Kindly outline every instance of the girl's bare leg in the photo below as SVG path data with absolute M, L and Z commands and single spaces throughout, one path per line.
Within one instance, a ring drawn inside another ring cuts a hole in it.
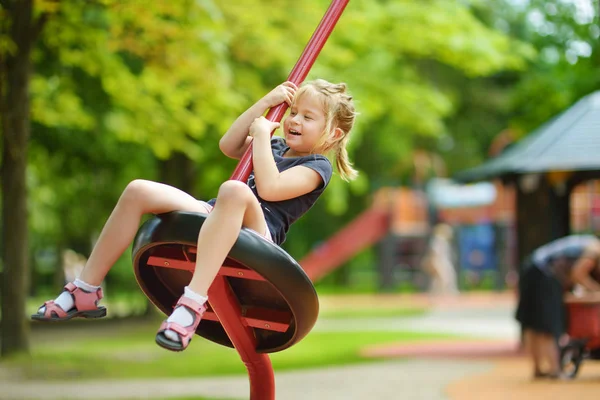
M 76 284 L 83 285 L 84 289 L 93 292 L 94 287 L 99 286 L 110 269 L 131 243 L 139 227 L 142 215 L 146 213 L 161 213 L 177 210 L 201 212 L 209 212 L 204 205 L 186 193 L 168 185 L 142 180 L 134 180 L 127 186 L 105 225 L 97 242 Z M 55 303 L 66 312 L 74 306 L 73 297 L 67 292 L 63 292 L 56 298 Z M 45 305 L 37 311 L 42 315 L 45 311 Z
M 238 237 L 242 227 L 250 228 L 261 234 L 265 234 L 267 229 L 262 209 L 258 201 L 246 184 L 236 181 L 226 181 L 220 188 L 215 206 L 201 228 L 198 239 L 196 264 L 194 273 L 189 285 L 185 288 L 183 296 L 192 299 L 198 304 L 206 303 L 208 290 L 228 254 Z M 175 308 L 171 316 L 167 319 L 167 323 L 175 323 L 185 328 L 196 325 L 200 322 L 193 311 L 183 306 Z M 162 334 L 167 339 L 173 342 L 181 342 L 180 334 L 171 329 L 167 327 L 163 332 L 163 325 L 157 335 L 157 344 L 172 350 L 176 349 L 180 350 L 185 348 L 187 344 L 181 348 L 171 343 L 165 343 Z
M 189 286 L 193 291 L 206 297 L 209 288 L 228 254 L 238 237 L 242 227 L 250 228 L 261 234 L 265 233 L 267 228 L 262 209 L 258 201 L 246 184 L 236 181 L 227 181 L 220 188 L 215 206 L 203 225 L 198 238 L 198 249 L 196 263 L 196 268 Z
M 99 286 L 110 269 L 131 243 L 139 227 L 142 216 L 147 213 L 159 214 L 176 210 L 182 211 L 207 212 L 203 204 L 188 194 L 176 188 L 159 183 L 142 180 L 134 180 L 127 186 L 107 221 L 91 254 L 79 278 L 83 281 L 91 285 Z

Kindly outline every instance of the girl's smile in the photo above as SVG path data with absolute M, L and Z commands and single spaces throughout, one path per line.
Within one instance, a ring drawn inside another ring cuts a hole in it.
M 289 115 L 284 121 L 284 135 L 287 143 L 290 149 L 285 155 L 292 156 L 302 156 L 310 154 L 314 151 L 325 129 L 326 117 L 321 104 L 318 94 L 310 93 L 305 93 L 293 102 Z

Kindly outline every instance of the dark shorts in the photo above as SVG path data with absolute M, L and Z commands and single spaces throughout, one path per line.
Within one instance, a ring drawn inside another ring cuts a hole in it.
M 538 268 L 529 262 L 524 268 L 522 272 L 519 284 L 519 301 L 516 314 L 516 318 L 522 325 L 523 329 L 530 329 L 538 332 L 551 334 L 558 339 L 566 330 L 566 309 L 563 300 L 563 290 L 559 281 L 555 278 L 543 272 Z

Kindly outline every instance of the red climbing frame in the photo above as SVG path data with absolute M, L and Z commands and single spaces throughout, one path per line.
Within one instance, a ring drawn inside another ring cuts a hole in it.
M 224 275 L 218 275 L 209 290 L 210 304 L 231 341 L 238 352 L 248 371 L 250 383 L 250 400 L 275 400 L 275 385 L 273 371 L 269 355 L 256 352 L 256 344 L 251 327 L 245 325 L 241 312 L 241 308 Z M 333 0 L 298 61 L 289 75 L 288 80 L 298 85 L 305 79 L 344 10 L 350 0 Z M 246 182 L 252 170 L 252 146 L 250 146 L 233 173 L 231 179 Z M 266 117 L 270 121 L 279 122 L 287 109 L 288 105 L 284 103 L 269 110 Z

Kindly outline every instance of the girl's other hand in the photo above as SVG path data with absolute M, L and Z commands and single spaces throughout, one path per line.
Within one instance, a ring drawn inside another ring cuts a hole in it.
M 297 87 L 293 82 L 286 81 L 275 88 L 264 97 L 269 107 L 274 107 L 284 102 L 291 106 Z
M 249 136 L 256 137 L 262 134 L 268 135 L 280 126 L 280 123 L 270 121 L 262 116 L 255 119 L 251 125 L 249 129 Z

